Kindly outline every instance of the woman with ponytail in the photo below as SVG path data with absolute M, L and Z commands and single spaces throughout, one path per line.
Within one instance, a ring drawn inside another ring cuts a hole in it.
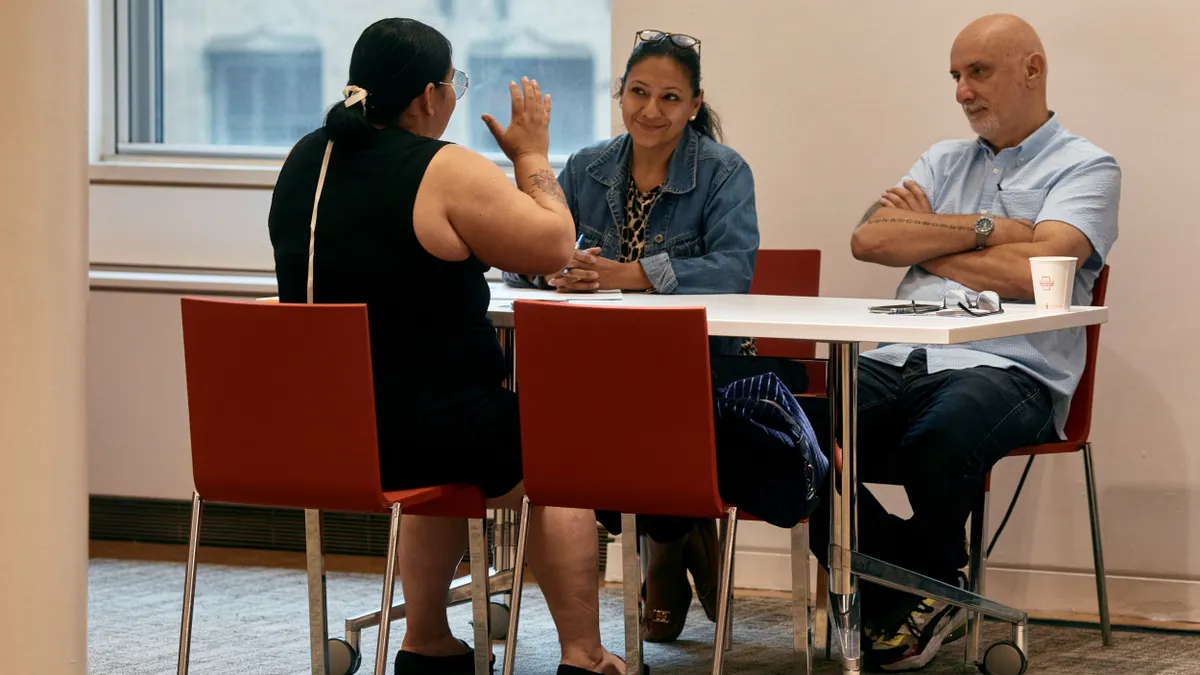
M 492 508 L 520 508 L 522 476 L 518 409 L 514 394 L 502 386 L 507 366 L 488 317 L 489 289 L 484 273 L 492 266 L 530 274 L 546 274 L 570 264 L 575 222 L 548 163 L 550 100 L 533 81 L 511 82 L 512 116 L 507 130 L 489 114 L 482 119 L 514 166 L 516 186 L 495 163 L 468 149 L 439 140 L 468 84 L 467 76 L 453 67 L 450 42 L 434 28 L 410 19 L 384 19 L 366 28 L 354 47 L 344 99 L 331 107 L 323 127 L 300 139 L 283 164 L 274 192 L 268 221 L 282 303 L 366 303 L 369 313 L 382 488 L 388 491 L 459 482 L 481 486 Z M 563 655 L 558 674 L 624 673 L 624 664 L 600 645 L 596 532 L 592 511 L 533 508 L 529 558 L 559 632 Z M 404 515 L 399 564 L 408 627 L 395 661 L 395 675 L 475 673 L 471 649 L 452 635 L 446 616 L 446 594 L 467 546 L 466 521 Z
M 694 37 L 651 30 L 640 30 L 616 91 L 626 133 L 572 154 L 558 178 L 575 221 L 580 244 L 571 263 L 550 276 L 536 277 L 509 271 L 503 276 L 509 285 L 553 288 L 565 293 L 613 289 L 671 294 L 749 293 L 759 243 L 754 182 L 750 167 L 735 150 L 722 144 L 720 121 L 706 101 L 701 84 L 700 41 Z M 714 521 L 639 517 L 639 529 L 650 537 L 643 634 L 651 642 L 675 641 L 683 629 L 693 592 L 686 575 L 690 571 L 707 617 L 716 621 L 719 552 Z M 732 381 L 740 369 L 738 353 L 753 353 L 753 343 L 739 338 L 710 338 L 716 384 Z M 597 517 L 611 533 L 620 532 L 620 515 L 598 511 Z M 633 384 L 641 375 L 631 374 Z

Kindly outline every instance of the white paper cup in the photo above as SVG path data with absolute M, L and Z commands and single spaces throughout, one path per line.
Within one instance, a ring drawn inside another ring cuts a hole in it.
M 1069 256 L 1030 257 L 1035 304 L 1039 309 L 1060 310 L 1069 308 L 1071 303 L 1077 259 Z

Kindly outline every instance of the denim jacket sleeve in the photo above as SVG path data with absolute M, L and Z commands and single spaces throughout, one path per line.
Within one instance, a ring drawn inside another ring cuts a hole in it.
M 691 258 L 672 258 L 665 252 L 643 258 L 641 264 L 656 293 L 663 294 L 677 293 L 684 294 L 748 293 L 754 271 L 759 239 L 753 175 L 749 166 L 740 160 L 726 178 L 711 189 L 703 211 L 705 254 Z
M 574 155 L 567 160 L 557 179 L 563 192 L 573 220 L 576 224 L 576 231 L 578 231 L 578 207 L 572 184 Z M 507 272 L 502 272 L 502 278 L 506 285 L 511 287 L 548 290 L 552 288 L 543 276 L 530 276 Z

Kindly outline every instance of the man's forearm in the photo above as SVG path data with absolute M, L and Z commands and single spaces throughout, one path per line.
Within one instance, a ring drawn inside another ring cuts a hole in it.
M 980 215 L 951 215 L 922 213 L 889 207 L 882 207 L 869 214 L 852 235 L 852 253 L 857 259 L 884 265 L 902 267 L 919 264 L 938 257 L 976 249 L 975 225 Z M 1033 223 L 1005 218 L 993 218 L 994 230 L 987 240 L 988 247 L 1033 241 Z
M 1032 300 L 1034 296 L 1029 258 L 1048 254 L 1044 246 L 1037 243 L 1010 244 L 943 256 L 925 262 L 920 265 L 931 273 L 953 280 L 975 291 L 995 290 L 1003 299 L 1018 300 Z

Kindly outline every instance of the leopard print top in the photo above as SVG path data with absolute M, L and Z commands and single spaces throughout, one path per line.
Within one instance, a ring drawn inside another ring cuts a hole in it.
M 631 175 L 628 181 L 628 187 L 626 197 L 625 221 L 621 231 L 619 262 L 628 263 L 640 260 L 644 251 L 646 232 L 650 212 L 662 191 L 661 184 L 647 192 L 640 191 Z
M 661 184 L 646 192 L 640 191 L 630 175 L 626 197 L 625 221 L 621 231 L 619 262 L 626 263 L 636 262 L 641 259 L 645 248 L 646 233 L 650 212 L 662 192 Z M 739 353 L 744 356 L 758 356 L 755 338 L 748 338 L 742 342 Z

